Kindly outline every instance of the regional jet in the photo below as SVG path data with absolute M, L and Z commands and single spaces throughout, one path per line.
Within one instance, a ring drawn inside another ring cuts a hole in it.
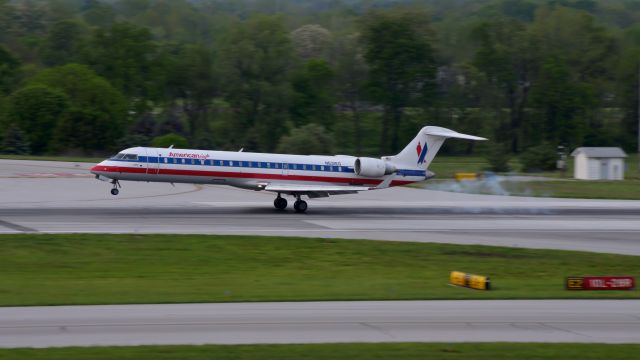
M 127 149 L 92 167 L 91 172 L 100 180 L 112 183 L 111 195 L 118 195 L 121 181 L 135 181 L 226 185 L 259 191 L 267 191 L 277 194 L 274 203 L 275 209 L 284 210 L 287 206 L 287 201 L 282 195 L 295 197 L 294 209 L 301 214 L 307 210 L 307 204 L 301 197 L 316 198 L 380 189 L 422 181 L 435 176 L 427 169 L 446 138 L 477 140 L 487 140 L 480 137 L 463 134 L 441 127 L 427 126 L 422 128 L 414 139 L 397 155 L 378 158 L 346 156 L 293 155 L 243 152 L 214 151 L 164 148 L 136 147 Z

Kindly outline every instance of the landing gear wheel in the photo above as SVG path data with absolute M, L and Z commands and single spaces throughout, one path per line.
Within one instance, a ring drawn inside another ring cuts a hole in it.
M 294 208 L 296 212 L 300 213 L 304 213 L 307 209 L 307 204 L 305 201 L 301 200 L 297 200 L 294 204 Z
M 111 194 L 115 196 L 119 194 L 119 192 L 118 187 L 122 187 L 121 186 L 118 180 L 114 179 L 110 182 L 113 184 L 113 188 L 111 190 Z
M 274 207 L 279 210 L 282 210 L 286 208 L 287 206 L 287 200 L 281 197 L 277 197 L 274 201 Z

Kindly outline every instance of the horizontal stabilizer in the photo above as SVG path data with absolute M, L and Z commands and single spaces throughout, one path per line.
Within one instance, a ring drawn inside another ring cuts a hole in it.
M 428 126 L 424 128 L 425 134 L 434 136 L 438 136 L 446 138 L 453 138 L 473 140 L 487 140 L 486 138 L 465 134 L 459 133 L 455 131 L 445 128 L 433 126 Z

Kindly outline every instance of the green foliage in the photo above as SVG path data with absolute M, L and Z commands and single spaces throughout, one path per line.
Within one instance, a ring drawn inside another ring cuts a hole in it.
M 105 151 L 110 149 L 124 132 L 126 121 L 126 99 L 104 79 L 85 66 L 76 64 L 69 64 L 60 67 L 56 67 L 45 70 L 36 75 L 30 80 L 30 84 L 41 84 L 66 94 L 69 102 L 69 112 L 61 118 L 56 131 L 54 149 L 58 151 L 77 149 L 84 151 L 99 150 Z
M 0 45 L 0 95 L 8 94 L 16 85 L 20 78 L 20 72 L 19 70 L 20 64 L 19 60 L 14 57 L 7 49 Z
M 0 97 L 34 83 L 31 78 L 52 67 L 75 63 L 85 64 L 124 96 L 124 109 L 116 116 L 99 106 L 97 97 L 80 107 L 74 104 L 83 91 L 68 93 L 63 83 L 74 78 L 61 78 L 48 87 L 62 91 L 69 99 L 69 111 L 75 107 L 74 117 L 60 116 L 57 122 L 82 129 L 88 121 L 111 121 L 114 134 L 75 150 L 93 152 L 111 151 L 126 131 L 148 137 L 176 131 L 194 143 L 226 149 L 273 151 L 289 129 L 312 123 L 323 125 L 337 141 L 337 150 L 364 155 L 390 154 L 403 147 L 421 126 L 432 124 L 489 136 L 494 142 L 510 144 L 508 151 L 515 154 L 545 142 L 568 145 L 611 145 L 637 150 L 638 88 L 640 45 L 640 7 L 632 0 L 591 1 L 477 0 L 415 2 L 411 0 L 353 1 L 156 0 L 81 1 L 73 0 L 27 1 L 0 0 Z M 73 141 L 54 139 L 43 149 L 44 135 L 25 130 L 35 151 L 66 151 Z M 151 132 L 126 123 L 150 112 L 160 120 Z M 471 144 L 447 142 L 442 151 L 451 154 L 479 153 Z
M 511 170 L 509 163 L 511 156 L 507 149 L 509 147 L 499 144 L 495 144 L 489 146 L 486 156 L 486 159 L 489 165 L 489 170 L 496 172 L 507 172 Z
M 312 122 L 323 125 L 324 127 L 329 128 L 333 125 L 334 113 L 333 105 L 335 101 L 332 95 L 332 81 L 334 76 L 334 72 L 331 67 L 326 61 L 317 59 L 311 59 L 304 64 L 303 68 L 298 71 L 293 77 L 292 85 L 295 93 L 293 98 L 290 112 L 294 123 L 298 126 Z
M 69 107 L 69 102 L 67 96 L 59 90 L 53 89 L 43 85 L 36 84 L 21 89 L 13 93 L 9 98 L 9 119 L 21 129 L 25 131 L 29 139 L 33 153 L 38 154 L 46 152 L 49 148 L 50 143 L 59 121 L 66 113 Z
M 528 172 L 537 171 L 555 170 L 556 168 L 558 157 L 555 147 L 547 143 L 542 143 L 542 144 L 528 148 L 520 157 L 520 161 L 522 165 L 522 171 Z
M 403 110 L 406 106 L 418 104 L 427 104 L 430 97 L 433 93 L 436 69 L 436 65 L 432 47 L 429 39 L 428 18 L 425 13 L 409 11 L 389 11 L 387 12 L 372 12 L 362 19 L 361 31 L 364 50 L 364 56 L 370 68 L 369 79 L 369 88 L 372 100 L 383 105 L 385 109 L 383 120 L 380 144 L 382 153 L 389 151 L 395 154 L 405 143 L 400 144 L 399 133 L 403 118 Z
M 149 137 L 143 135 L 137 134 L 128 134 L 118 140 L 116 147 L 119 149 L 123 149 L 140 146 L 149 146 L 151 141 L 150 141 Z
M 80 50 L 84 40 L 86 30 L 82 24 L 76 21 L 68 20 L 64 20 L 53 25 L 44 43 L 41 56 L 43 63 L 49 66 L 58 66 L 74 62 L 78 62 Z
M 292 154 L 311 155 L 332 154 L 333 141 L 331 135 L 327 133 L 326 129 L 322 126 L 317 124 L 312 123 L 292 130 L 290 135 L 286 135 L 282 137 L 278 145 L 277 150 L 278 153 Z
M 0 151 L 5 154 L 9 154 L 22 155 L 30 153 L 30 148 L 28 139 L 26 135 L 17 125 L 11 125 L 5 130 L 3 139 L 0 145 Z
M 163 148 L 167 148 L 171 146 L 175 148 L 180 148 L 184 149 L 189 147 L 188 141 L 183 137 L 179 135 L 174 133 L 164 135 L 153 138 L 151 142 L 151 146 L 156 147 Z
M 223 81 L 226 85 L 226 94 L 225 98 L 234 110 L 233 127 L 228 135 L 228 142 L 233 145 L 244 147 L 249 150 L 273 151 L 280 137 L 285 131 L 292 91 L 288 78 L 293 58 L 290 39 L 281 17 L 265 16 L 255 16 L 243 23 L 235 25 L 226 41 L 221 54 L 221 61 L 223 69 Z
M 153 98 L 150 75 L 152 74 L 152 56 L 155 50 L 155 46 L 152 40 L 150 31 L 146 28 L 125 22 L 119 22 L 107 28 L 98 28 L 93 35 L 85 55 L 87 62 L 96 73 L 109 80 L 111 84 L 129 98 L 130 106 L 137 110 L 144 110 L 147 105 L 138 99 Z

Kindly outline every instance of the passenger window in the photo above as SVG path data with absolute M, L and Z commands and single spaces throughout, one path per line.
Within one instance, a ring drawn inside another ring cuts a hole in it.
M 168 159 L 166 158 L 164 158 L 164 163 L 168 163 Z

